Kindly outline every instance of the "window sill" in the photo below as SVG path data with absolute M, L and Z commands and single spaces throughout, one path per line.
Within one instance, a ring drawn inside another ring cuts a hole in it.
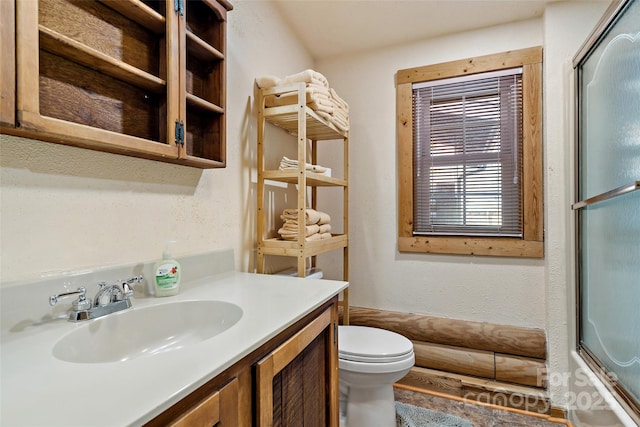
M 464 255 L 474 255 L 529 258 L 544 258 L 544 242 L 540 241 L 524 240 L 516 238 L 478 238 L 456 237 L 424 237 L 399 237 L 398 242 L 398 251 L 403 252 L 430 253 Z

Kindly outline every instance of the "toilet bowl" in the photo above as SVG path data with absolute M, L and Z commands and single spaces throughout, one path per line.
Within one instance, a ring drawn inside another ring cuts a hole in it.
M 340 407 L 341 427 L 395 427 L 396 423 L 393 384 L 405 376 L 414 365 L 415 359 L 412 342 L 400 334 L 377 328 L 357 326 L 339 326 L 338 352 L 339 356 Z

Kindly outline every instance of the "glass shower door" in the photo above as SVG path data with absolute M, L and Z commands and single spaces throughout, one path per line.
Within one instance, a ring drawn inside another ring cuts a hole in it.
M 618 1 L 616 12 L 601 33 L 575 63 L 578 75 L 578 120 L 577 197 L 579 201 L 572 206 L 577 212 L 577 244 L 579 303 L 579 345 L 581 353 L 589 361 L 608 379 L 611 387 L 640 415 L 640 190 L 640 143 L 640 0 Z

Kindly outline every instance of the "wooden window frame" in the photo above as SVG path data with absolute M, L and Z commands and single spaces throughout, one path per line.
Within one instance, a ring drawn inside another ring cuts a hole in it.
M 544 258 L 542 138 L 542 46 L 524 49 L 397 71 L 396 78 L 398 166 L 398 251 L 403 252 L 479 255 L 511 257 Z M 413 236 L 413 133 L 412 110 L 412 87 L 414 83 L 499 70 L 516 67 L 523 67 L 523 217 L 523 238 L 505 237 Z

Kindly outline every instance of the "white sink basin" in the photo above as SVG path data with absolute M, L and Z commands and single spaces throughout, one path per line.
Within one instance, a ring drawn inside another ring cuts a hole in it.
M 242 309 L 234 304 L 221 301 L 207 300 L 209 301 L 186 301 L 167 303 L 141 308 L 133 308 L 90 321 L 62 338 L 54 345 L 53 354 L 59 360 L 76 363 L 98 363 L 121 362 L 137 358 L 175 350 L 212 338 L 233 326 L 242 316 Z

